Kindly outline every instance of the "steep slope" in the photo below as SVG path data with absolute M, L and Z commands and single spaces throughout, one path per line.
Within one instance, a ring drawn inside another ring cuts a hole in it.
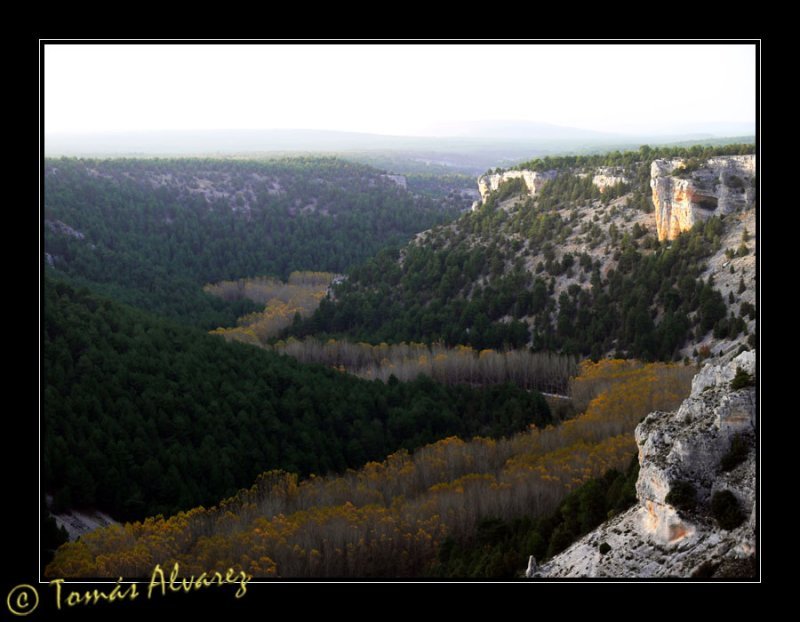
M 453 223 L 425 231 L 399 252 L 382 254 L 351 272 L 311 319 L 293 331 L 296 336 L 323 333 L 369 341 L 441 341 L 449 345 L 468 344 L 476 348 L 529 347 L 597 357 L 615 353 L 649 359 L 698 358 L 746 345 L 754 328 L 752 304 L 754 288 L 753 240 L 743 249 L 722 246 L 754 232 L 753 192 L 745 192 L 740 202 L 731 199 L 709 217 L 695 218 L 692 229 L 673 239 L 659 240 L 657 214 L 652 205 L 653 160 L 694 154 L 696 170 L 715 170 L 728 183 L 734 176 L 719 171 L 728 156 L 712 156 L 715 150 L 642 150 L 637 152 L 587 157 L 546 158 L 522 165 L 519 170 L 489 173 L 478 180 L 484 201 Z M 735 155 L 751 147 L 737 146 L 720 150 Z M 735 288 L 723 272 L 734 267 Z M 723 186 L 719 195 L 731 195 Z
M 388 175 L 370 167 L 334 158 L 303 158 L 256 161 L 187 159 L 179 160 L 82 160 L 61 158 L 45 160 L 44 230 L 45 258 L 47 269 L 116 299 L 177 320 L 209 329 L 234 323 L 236 318 L 259 308 L 244 301 L 227 302 L 205 294 L 201 288 L 208 282 L 266 275 L 285 278 L 294 270 L 319 270 L 339 272 L 370 257 L 386 245 L 405 243 L 416 233 L 458 214 L 457 204 L 442 205 L 408 192 L 404 176 Z
M 723 577 L 755 575 L 754 557 L 756 549 L 756 458 L 755 443 L 756 405 L 754 385 L 755 354 L 747 351 L 724 363 L 708 365 L 695 376 L 690 397 L 674 412 L 653 412 L 636 429 L 640 468 L 636 486 L 638 505 L 609 521 L 539 568 L 532 559 L 527 576 L 543 577 Z

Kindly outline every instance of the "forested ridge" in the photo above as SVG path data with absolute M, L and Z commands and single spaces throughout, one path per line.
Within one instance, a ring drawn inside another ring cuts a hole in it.
M 389 245 L 404 243 L 416 233 L 456 216 L 459 207 L 412 195 L 374 168 L 335 158 L 308 158 L 268 160 L 142 159 L 89 160 L 66 158 L 46 160 L 44 193 L 45 249 L 48 268 L 96 291 L 155 313 L 209 329 L 235 323 L 236 318 L 258 308 L 247 300 L 225 301 L 202 292 L 202 285 L 226 279 L 270 275 L 285 279 L 293 270 L 321 270 L 340 273 Z
M 445 384 L 489 385 L 510 382 L 522 388 L 563 395 L 577 368 L 577 360 L 573 357 L 540 352 L 536 353 L 524 349 L 503 351 L 486 350 L 478 351 L 466 346 L 447 348 L 440 344 L 433 345 L 400 343 L 395 345 L 381 344 L 374 346 L 364 343 L 330 340 L 324 342 L 311 338 L 300 341 L 291 338 L 287 341 L 280 341 L 270 348 L 278 352 L 287 354 L 303 363 L 320 363 L 363 378 L 389 381 L 392 376 L 401 381 L 413 380 L 421 373 Z
M 260 472 L 275 468 L 306 475 L 353 468 L 402 448 L 411 449 L 450 435 L 499 437 L 551 421 L 548 406 L 540 394 L 505 384 L 483 389 L 442 385 L 424 376 L 408 383 L 361 380 L 317 365 L 303 365 L 290 358 L 216 337 L 76 289 L 66 283 L 46 278 L 44 286 L 44 326 L 43 341 L 44 489 L 54 495 L 55 510 L 73 507 L 98 507 L 119 518 L 137 518 L 212 503 L 251 483 Z
M 662 146 L 655 147 L 643 146 L 637 151 L 616 151 L 600 154 L 564 156 L 547 156 L 523 162 L 513 167 L 513 169 L 539 171 L 555 170 L 578 167 L 607 166 L 619 166 L 630 167 L 642 162 L 648 162 L 655 159 L 684 158 L 706 159 L 715 156 L 754 154 L 755 148 L 752 143 L 736 143 L 724 145 Z
M 710 333 L 733 337 L 746 328 L 742 318 L 728 318 L 726 303 L 712 283 L 701 280 L 705 259 L 718 248 L 726 223 L 715 216 L 672 241 L 659 242 L 655 236 L 649 187 L 649 166 L 655 156 L 690 156 L 752 152 L 752 145 L 734 145 L 720 148 L 643 150 L 621 154 L 551 158 L 528 163 L 533 169 L 565 169 L 555 180 L 545 183 L 535 198 L 519 197 L 520 179 L 503 184 L 478 210 L 464 215 L 454 223 L 434 228 L 402 249 L 386 250 L 349 272 L 348 278 L 334 288 L 334 296 L 323 301 L 313 316 L 288 331 L 294 336 L 316 335 L 376 342 L 442 342 L 448 346 L 469 345 L 477 349 L 530 347 L 596 358 L 611 352 L 647 360 L 674 360 L 687 341 Z M 623 165 L 631 183 L 599 190 L 580 166 Z

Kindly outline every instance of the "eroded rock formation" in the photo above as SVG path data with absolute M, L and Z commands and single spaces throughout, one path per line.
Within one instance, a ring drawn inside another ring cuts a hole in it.
M 627 184 L 632 183 L 622 167 L 599 167 L 594 173 L 592 180 L 593 184 L 603 193 L 606 188 L 615 186 L 619 184 Z
M 529 573 L 536 577 L 666 577 L 751 576 L 754 572 L 756 504 L 755 478 L 755 390 L 752 385 L 734 389 L 731 385 L 738 372 L 755 375 L 755 354 L 745 351 L 725 364 L 708 365 L 694 377 L 691 393 L 676 412 L 652 412 L 636 429 L 640 468 L 636 487 L 639 503 L 633 508 L 613 518 L 538 568 L 534 559 L 529 564 Z M 730 491 L 738 506 L 742 522 L 737 526 L 724 528 L 712 501 L 721 491 Z M 738 465 L 730 469 L 730 451 L 735 438 L 736 444 L 746 448 Z M 679 503 L 670 492 L 679 488 L 692 491 L 692 503 Z
M 702 221 L 714 214 L 722 215 L 753 206 L 755 195 L 754 177 L 755 173 L 755 155 L 716 157 L 703 161 L 698 165 L 686 159 L 656 160 L 651 165 L 651 186 L 659 240 L 673 239 L 680 233 L 689 229 L 697 222 Z
M 496 173 L 482 176 L 478 178 L 478 187 L 481 197 L 481 202 L 484 203 L 491 192 L 497 190 L 502 182 L 522 178 L 528 190 L 530 196 L 534 196 L 545 182 L 557 176 L 557 171 L 547 171 L 543 172 L 523 170 L 510 170 L 500 173 Z
M 555 170 L 546 171 L 510 170 L 500 173 L 495 173 L 484 175 L 478 178 L 478 189 L 482 200 L 473 203 L 473 210 L 485 203 L 490 193 L 498 189 L 501 183 L 515 179 L 523 179 L 530 196 L 534 197 L 545 182 L 555 178 L 560 173 Z M 598 167 L 597 169 L 574 173 L 581 177 L 592 176 L 592 182 L 602 193 L 606 188 L 622 183 L 627 184 L 631 181 L 622 167 Z

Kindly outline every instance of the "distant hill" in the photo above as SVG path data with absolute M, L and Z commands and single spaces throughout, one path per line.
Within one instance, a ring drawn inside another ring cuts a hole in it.
M 609 133 L 531 122 L 474 122 L 442 126 L 439 136 L 402 136 L 306 129 L 111 132 L 102 134 L 50 134 L 45 137 L 45 152 L 48 156 L 121 157 L 187 156 L 196 157 L 276 157 L 300 154 L 341 154 L 366 163 L 382 166 L 388 161 L 393 171 L 401 173 L 437 172 L 477 174 L 492 166 L 511 166 L 533 156 L 598 153 L 616 150 L 635 149 L 644 144 L 657 145 L 681 142 L 712 144 L 727 144 L 734 142 L 717 132 L 646 133 L 634 134 Z M 731 134 L 747 133 L 740 130 Z

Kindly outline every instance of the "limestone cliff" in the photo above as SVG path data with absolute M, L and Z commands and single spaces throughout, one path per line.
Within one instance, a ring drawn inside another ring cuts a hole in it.
M 755 375 L 755 356 L 753 352 L 744 352 L 726 363 L 706 366 L 694 378 L 691 393 L 676 412 L 652 412 L 636 429 L 640 468 L 636 489 L 639 503 L 628 511 L 613 518 L 540 567 L 532 559 L 526 574 L 530 577 L 664 577 L 753 576 L 754 570 L 756 505 L 755 476 L 755 390 L 751 385 L 735 390 L 730 385 L 739 369 Z M 722 528 L 717 499 L 726 496 L 715 493 L 731 491 L 743 520 L 739 526 Z M 741 463 L 723 468 L 734 442 L 739 446 Z M 694 497 L 690 504 L 680 503 L 669 492 L 683 490 L 683 499 Z
M 511 170 L 503 172 L 485 175 L 478 178 L 478 187 L 481 197 L 481 202 L 484 203 L 491 192 L 497 190 L 502 182 L 522 178 L 528 189 L 529 195 L 534 196 L 545 182 L 557 176 L 557 171 L 547 171 L 543 172 L 523 170 Z
M 754 179 L 755 171 L 755 155 L 714 157 L 697 164 L 686 159 L 656 160 L 651 164 L 651 179 L 650 183 L 655 211 L 658 240 L 673 239 L 680 233 L 689 229 L 696 223 L 714 215 L 722 215 L 753 206 L 755 195 Z
M 602 192 L 609 187 L 621 184 L 630 184 L 631 180 L 627 175 L 623 167 L 599 167 L 594 173 L 592 180 L 593 184 Z
M 520 178 L 524 180 L 530 196 L 534 197 L 544 183 L 556 177 L 560 173 L 555 170 L 546 171 L 510 170 L 503 172 L 484 175 L 478 178 L 478 189 L 482 200 L 473 203 L 473 210 L 485 203 L 490 193 L 498 189 L 501 183 L 511 180 Z M 592 176 L 592 182 L 602 192 L 607 188 L 621 183 L 630 184 L 630 179 L 622 167 L 598 167 L 597 169 L 586 171 L 572 171 L 580 177 Z

